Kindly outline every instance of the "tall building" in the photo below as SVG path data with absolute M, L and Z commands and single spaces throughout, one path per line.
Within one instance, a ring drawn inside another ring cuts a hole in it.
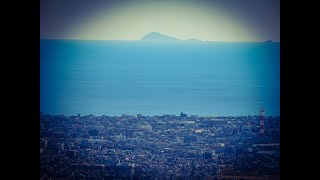
M 181 118 L 186 117 L 187 117 L 187 114 L 185 114 L 182 112 L 181 111 L 180 116 Z
M 264 110 L 265 109 L 261 108 L 260 113 L 260 135 L 263 136 L 264 136 Z

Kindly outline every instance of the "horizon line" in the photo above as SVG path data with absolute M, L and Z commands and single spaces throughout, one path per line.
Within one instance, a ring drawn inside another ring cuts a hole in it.
M 120 40 L 102 39 L 84 39 L 66 38 L 40 38 L 40 40 L 50 40 L 69 41 L 114 41 L 131 42 L 135 42 L 139 41 L 144 42 L 158 42 L 163 43 L 170 42 L 192 42 L 194 43 L 193 39 L 195 39 L 195 38 L 192 38 L 184 40 L 179 39 L 175 40 L 144 40 L 140 39 L 134 40 Z M 226 43 L 280 43 L 280 41 L 267 40 L 263 41 L 210 41 L 206 40 L 206 41 L 196 39 L 196 43 L 215 43 L 219 42 Z
M 146 117 L 147 116 L 151 117 L 158 116 L 163 116 L 165 115 L 174 116 L 172 115 L 180 117 L 179 116 L 181 115 L 173 114 L 160 114 L 146 115 L 148 114 L 143 115 L 142 113 L 135 114 L 135 115 L 127 113 L 123 113 L 118 115 L 112 114 L 107 114 L 109 113 L 103 114 L 96 114 L 92 113 L 86 114 L 81 115 L 81 113 L 78 113 L 74 115 L 68 114 L 70 115 L 65 114 L 53 113 L 48 113 L 40 112 L 40 115 L 60 116 L 67 116 L 65 117 L 77 116 L 77 114 L 79 114 L 81 118 L 81 116 L 89 116 L 91 115 L 99 117 L 100 116 L 108 116 L 112 117 L 117 116 L 115 117 L 120 117 L 123 115 L 133 116 L 137 116 L 139 114 Z M 253 116 L 259 116 L 259 113 L 253 115 L 252 114 L 242 115 L 204 115 L 190 114 L 186 117 L 196 116 L 201 117 L 236 117 Z M 280 117 L 280 113 L 279 115 L 268 115 L 266 116 L 275 117 Z M 184 114 L 189 114 L 187 113 L 181 112 Z

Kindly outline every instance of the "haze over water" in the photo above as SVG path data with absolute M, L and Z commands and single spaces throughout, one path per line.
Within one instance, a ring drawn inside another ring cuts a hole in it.
M 134 115 L 139 113 L 146 115 L 178 114 L 182 112 L 199 115 L 256 115 L 262 106 L 265 110 L 267 115 L 280 115 L 280 43 L 233 43 L 213 42 L 193 43 L 189 42 L 169 43 L 154 43 L 138 41 L 86 41 L 64 40 L 41 40 L 40 61 L 40 110 L 45 113 L 71 115 L 81 114 L 112 115 L 119 115 L 125 113 Z

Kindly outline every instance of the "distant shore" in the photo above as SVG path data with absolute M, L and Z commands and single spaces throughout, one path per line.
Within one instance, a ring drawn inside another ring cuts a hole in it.
M 133 115 L 125 114 L 125 113 L 121 115 L 96 115 L 92 114 L 80 115 L 81 114 L 75 115 L 70 115 L 58 114 L 54 114 L 40 113 L 40 116 L 44 116 L 63 117 L 104 117 L 123 118 L 141 118 L 160 117 L 169 117 L 173 118 L 175 117 L 194 118 L 223 118 L 228 118 L 235 117 L 233 118 L 250 117 L 259 117 L 259 115 L 239 115 L 233 116 L 235 115 L 226 116 L 228 115 L 220 116 L 210 115 L 206 116 L 202 115 L 195 115 L 191 114 L 191 115 L 186 114 L 182 115 L 171 114 L 155 115 L 145 115 L 141 114 Z M 280 117 L 280 115 L 268 115 L 265 117 Z

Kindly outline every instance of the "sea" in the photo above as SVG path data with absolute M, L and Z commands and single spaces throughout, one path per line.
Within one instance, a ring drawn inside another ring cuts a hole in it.
M 266 116 L 280 116 L 280 42 L 175 42 L 112 41 L 74 40 L 42 40 L 40 42 L 40 111 L 47 114 L 58 115 L 86 115 L 90 114 L 116 116 L 123 114 L 134 115 L 138 114 L 147 115 L 179 114 L 183 112 L 189 115 L 208 116 L 237 116 L 258 115 L 260 108 L 264 108 Z

